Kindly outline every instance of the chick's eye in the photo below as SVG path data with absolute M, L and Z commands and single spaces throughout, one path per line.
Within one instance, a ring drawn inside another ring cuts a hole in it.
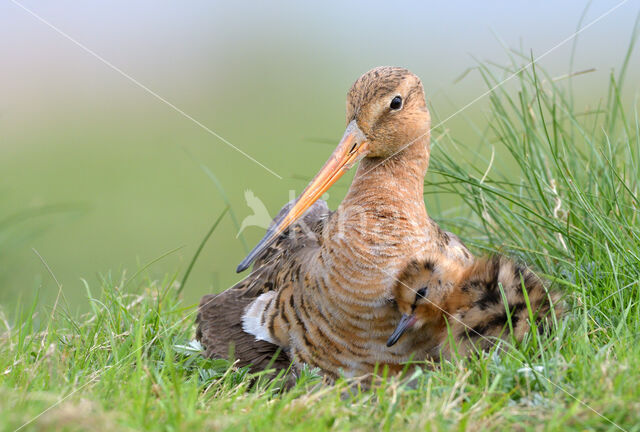
M 423 287 L 417 291 L 417 296 L 423 298 L 426 296 L 427 291 L 427 287 Z
M 393 98 L 390 104 L 390 108 L 393 110 L 397 110 L 401 108 L 402 106 L 402 98 L 399 96 L 397 96 Z

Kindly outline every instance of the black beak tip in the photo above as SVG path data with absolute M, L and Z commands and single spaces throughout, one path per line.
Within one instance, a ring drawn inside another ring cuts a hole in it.
M 277 236 L 274 234 L 276 229 L 275 226 L 268 229 L 266 234 L 236 268 L 236 273 L 240 273 L 244 271 L 249 268 L 249 267 L 262 252 L 266 249 L 276 240 Z
M 398 325 L 387 341 L 385 346 L 389 347 L 393 346 L 403 335 L 410 327 L 412 327 L 415 322 L 415 317 L 412 315 L 403 314 Z
M 402 328 L 402 326 L 399 326 L 391 335 L 388 339 L 385 346 L 390 347 L 394 345 L 395 345 L 405 332 L 407 328 Z

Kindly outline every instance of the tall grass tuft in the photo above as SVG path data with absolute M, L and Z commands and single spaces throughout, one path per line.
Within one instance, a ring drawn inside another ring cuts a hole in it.
M 457 149 L 453 152 L 440 151 L 433 159 L 432 170 L 442 180 L 436 184 L 440 190 L 456 194 L 464 203 L 463 216 L 453 223 L 479 249 L 512 253 L 537 268 L 563 287 L 588 316 L 581 317 L 592 323 L 603 321 L 616 326 L 621 318 L 637 330 L 640 271 L 640 137 L 637 107 L 630 107 L 621 94 L 624 72 L 610 75 L 608 98 L 597 107 L 583 109 L 575 108 L 570 90 L 565 81 L 555 79 L 533 63 L 533 67 L 519 71 L 516 91 L 500 87 L 490 94 L 490 111 L 487 121 L 489 132 L 480 136 L 480 146 L 499 154 L 512 156 L 499 161 L 491 160 L 471 161 L 462 145 L 446 134 L 438 148 Z M 484 64 L 477 68 L 490 88 L 505 78 Z M 502 175 L 496 165 L 509 165 L 509 177 Z M 506 68 L 501 73 L 508 75 L 519 69 L 514 58 L 513 68 Z

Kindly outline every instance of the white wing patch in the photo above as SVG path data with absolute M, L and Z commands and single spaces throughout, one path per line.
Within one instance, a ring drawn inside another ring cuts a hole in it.
M 250 304 L 246 307 L 242 318 L 243 328 L 244 331 L 255 336 L 257 340 L 263 340 L 272 343 L 277 343 L 270 336 L 267 326 L 267 320 L 265 319 L 263 325 L 263 316 L 266 312 L 266 308 L 269 301 L 276 295 L 276 291 L 270 291 L 259 296 Z

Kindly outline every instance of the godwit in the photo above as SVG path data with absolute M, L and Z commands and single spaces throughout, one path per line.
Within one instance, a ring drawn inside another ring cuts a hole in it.
M 423 181 L 429 161 L 429 136 L 430 120 L 420 79 L 405 68 L 380 67 L 367 72 L 354 83 L 347 95 L 346 130 L 338 146 L 327 162 L 298 198 L 283 209 L 263 239 L 237 268 L 241 272 L 255 261 L 253 273 L 235 287 L 201 306 L 200 315 L 215 321 L 216 314 L 232 314 L 239 320 L 238 309 L 226 308 L 225 299 L 234 297 L 255 298 L 245 311 L 243 319 L 244 330 L 257 338 L 282 346 L 296 362 L 320 367 L 329 376 L 362 374 L 372 371 L 376 364 L 399 365 L 412 355 L 403 345 L 385 346 L 388 336 L 399 322 L 400 314 L 390 299 L 396 275 L 411 261 L 428 255 L 438 257 L 438 261 L 462 269 L 474 261 L 467 248 L 454 236 L 441 230 L 427 214 L 423 198 Z M 360 162 L 346 197 L 335 212 L 330 212 L 318 198 L 350 168 Z M 209 333 L 225 330 L 203 318 L 199 320 L 199 333 L 205 346 L 216 339 Z M 414 343 L 419 345 L 424 336 L 416 332 Z M 304 226 L 295 223 L 304 215 Z
M 477 349 L 489 349 L 497 340 L 513 338 L 520 342 L 531 327 L 529 312 L 523 291 L 524 287 L 536 327 L 540 330 L 551 326 L 551 304 L 555 313 L 560 314 L 559 293 L 546 289 L 541 279 L 530 270 L 504 257 L 496 256 L 489 258 L 477 259 L 471 266 L 463 270 L 438 263 L 436 258 L 412 262 L 399 276 L 393 290 L 393 297 L 402 316 L 398 325 L 387 341 L 388 346 L 399 344 L 404 334 L 421 333 L 430 340 L 417 347 L 408 340 L 407 349 L 415 348 L 417 358 L 451 358 L 454 351 L 463 356 Z

